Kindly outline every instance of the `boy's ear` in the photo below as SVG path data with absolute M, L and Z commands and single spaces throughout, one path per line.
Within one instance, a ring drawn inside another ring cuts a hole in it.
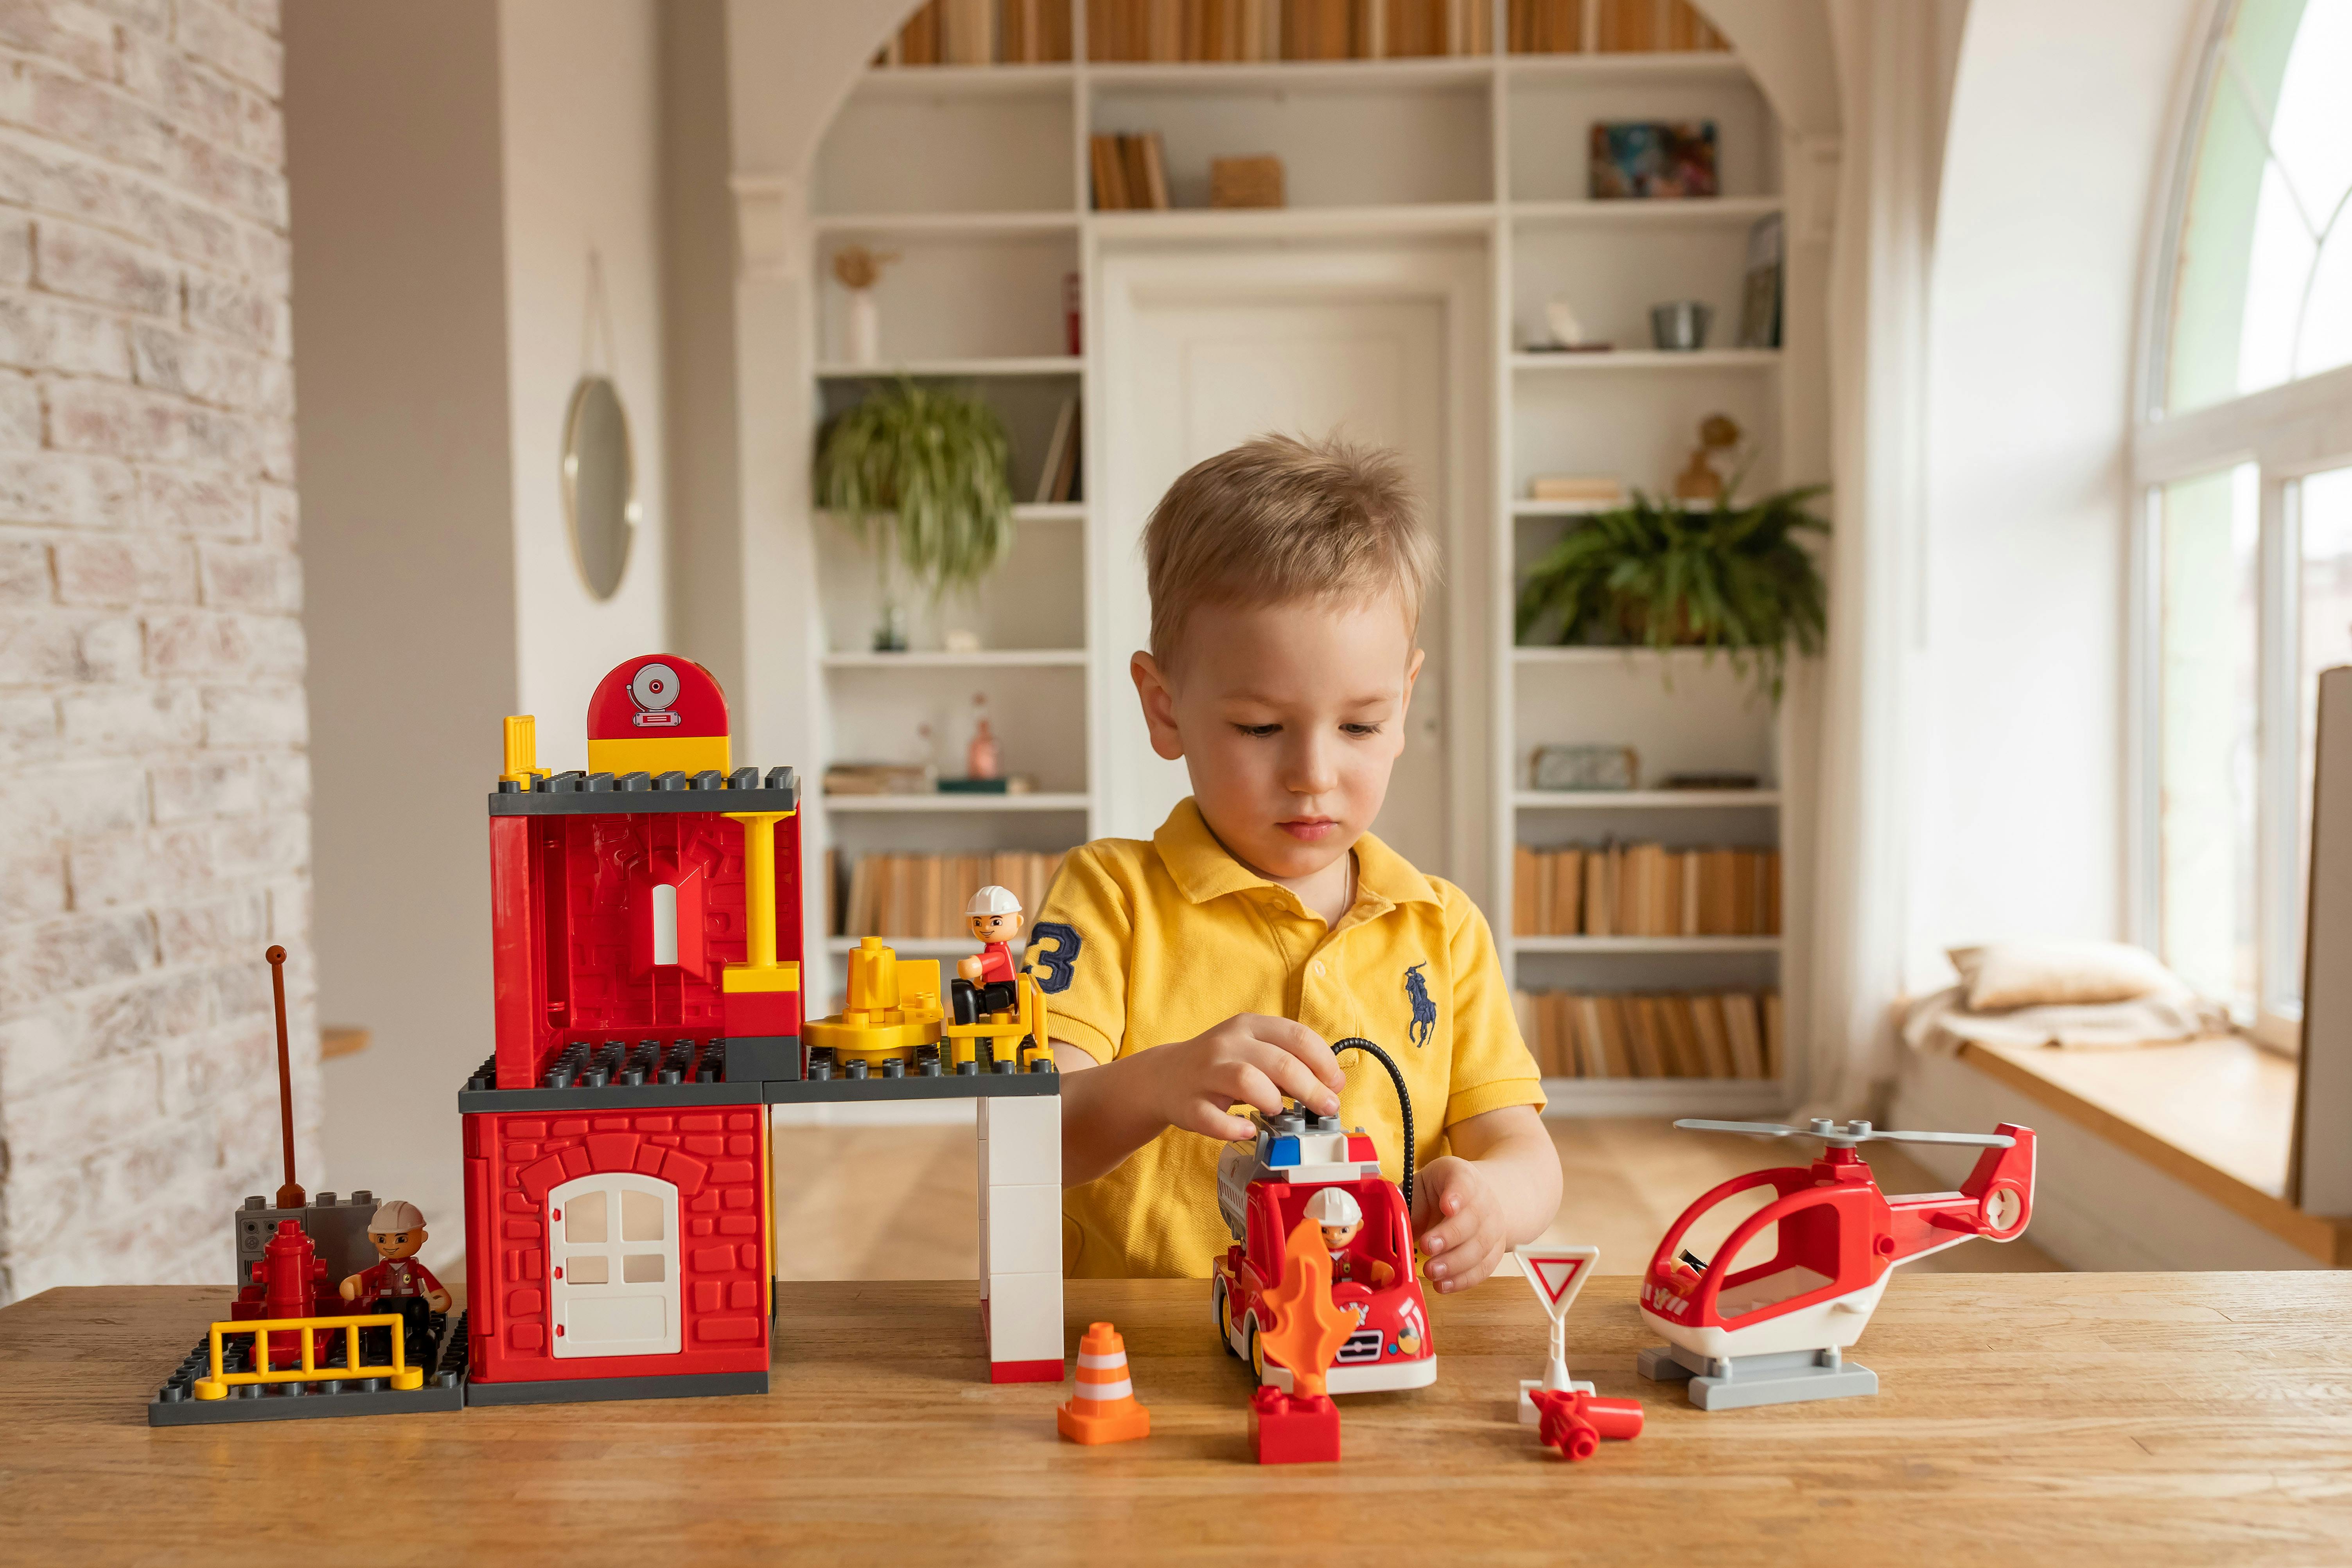
M 1181 760 L 1184 752 L 1177 725 L 1172 693 L 1160 667 L 1150 652 L 1137 651 L 1131 658 L 1130 668 L 1155 753 L 1166 761 Z

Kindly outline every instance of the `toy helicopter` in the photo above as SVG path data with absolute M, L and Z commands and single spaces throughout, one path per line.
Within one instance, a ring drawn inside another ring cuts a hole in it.
M 1641 1352 L 1636 1368 L 1652 1380 L 1689 1379 L 1691 1404 L 1714 1410 L 1871 1394 L 1877 1391 L 1876 1373 L 1843 1359 L 1868 1322 L 1894 1267 L 1977 1237 L 2005 1242 L 2021 1236 L 2032 1215 L 2035 1138 L 2028 1128 L 2003 1122 L 1990 1135 L 1879 1131 L 1866 1121 L 1812 1121 L 1809 1127 L 1684 1119 L 1680 1129 L 1820 1140 L 1826 1147 L 1811 1166 L 1767 1169 L 1719 1184 L 1690 1205 L 1663 1237 L 1644 1274 L 1641 1315 L 1671 1342 Z M 1958 1192 L 1886 1197 L 1855 1149 L 1873 1141 L 1979 1146 L 1986 1150 Z M 1683 1239 L 1700 1217 L 1738 1195 L 1769 1185 L 1777 1195 L 1734 1227 L 1711 1263 L 1683 1248 Z M 1777 1227 L 1774 1257 L 1757 1266 L 1737 1268 L 1741 1253 L 1769 1226 Z

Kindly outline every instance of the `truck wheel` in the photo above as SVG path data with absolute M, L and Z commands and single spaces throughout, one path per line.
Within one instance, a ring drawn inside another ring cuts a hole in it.
M 1232 1343 L 1230 1308 L 1230 1292 L 1223 1278 L 1218 1276 L 1213 1283 L 1213 1318 L 1217 1329 L 1221 1345 L 1228 1355 L 1235 1354 Z
M 1260 1342 L 1258 1324 L 1254 1314 L 1246 1325 L 1245 1354 L 1253 1372 L 1256 1384 L 1264 1384 L 1265 1381 L 1265 1365 L 1264 1353 Z

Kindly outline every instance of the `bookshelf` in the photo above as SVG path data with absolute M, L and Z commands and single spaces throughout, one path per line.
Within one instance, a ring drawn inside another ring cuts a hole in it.
M 1801 876 L 1790 879 L 1778 936 L 1512 936 L 1512 851 L 1605 840 L 1785 848 L 1787 822 L 1809 810 L 1803 770 L 1783 765 L 1803 736 L 1790 714 L 1754 701 L 1727 663 L 1691 652 L 1514 647 L 1511 609 L 1519 573 L 1591 506 L 1527 500 L 1534 475 L 1602 472 L 1663 492 L 1709 413 L 1728 413 L 1750 435 L 1752 491 L 1818 471 L 1803 434 L 1827 423 L 1818 303 L 1826 229 L 1787 245 L 1784 350 L 1734 347 L 1748 229 L 1790 209 L 1790 181 L 1812 172 L 1740 58 L 1724 49 L 1596 49 L 1630 0 L 1565 5 L 1582 27 L 1577 52 L 1234 61 L 1090 59 L 1089 0 L 1073 0 L 1071 59 L 996 65 L 879 66 L 867 71 L 823 139 L 809 184 L 814 404 L 829 414 L 877 379 L 903 373 L 977 385 L 1013 429 L 1014 494 L 1029 496 L 1061 401 L 1078 400 L 1094 464 L 1113 377 L 1091 331 L 1072 357 L 1064 317 L 1065 279 L 1075 278 L 1092 328 L 1105 259 L 1155 247 L 1275 257 L 1303 247 L 1472 247 L 1488 264 L 1486 515 L 1454 520 L 1456 553 L 1486 552 L 1479 570 L 1448 569 L 1449 616 L 1476 627 L 1477 711 L 1449 714 L 1449 744 L 1475 749 L 1488 827 L 1474 863 L 1441 868 L 1482 898 L 1515 987 L 1541 990 L 1782 992 L 1788 1039 L 1802 1039 L 1806 918 Z M 970 602 L 916 608 L 912 653 L 868 653 L 874 567 L 842 529 L 818 521 L 821 759 L 904 761 L 916 723 L 939 726 L 941 771 L 959 771 L 971 692 L 986 690 L 1008 771 L 1037 775 L 1037 795 L 829 799 L 816 815 L 821 843 L 844 852 L 1062 850 L 1101 831 L 1108 799 L 1087 764 L 1089 731 L 1133 696 L 1123 673 L 1127 648 L 1090 647 L 1088 595 L 1102 552 L 1133 549 L 1091 471 L 1076 501 L 1018 509 L 1014 562 Z M 1586 128 L 1600 120 L 1714 120 L 1722 195 L 1711 199 L 1593 201 L 1585 195 Z M 1549 1081 L 1554 1114 L 1750 1114 L 1785 1108 L 1803 1085 L 1782 1079 L 1572 1079 Z M 1648 784 L 1675 771 L 1752 772 L 1759 788 L 1567 795 L 1529 788 L 1528 752 L 1538 743 L 1633 744 Z M 1089 137 L 1150 130 L 1161 134 L 1171 210 L 1091 210 Z M 829 279 L 832 252 L 851 243 L 899 253 L 881 284 L 883 367 L 841 363 L 845 293 Z M 1261 152 L 1284 159 L 1288 206 L 1219 211 L 1205 206 L 1210 157 Z M 1664 298 L 1700 298 L 1715 309 L 1708 348 L 1688 354 L 1650 350 L 1646 306 Z M 1561 293 L 1611 353 L 1530 353 L 1547 300 Z M 1495 0 L 1486 28 L 1507 40 L 1517 5 Z M 948 652 L 953 630 L 977 631 L 984 651 Z M 908 943 L 908 952 L 953 954 L 963 945 Z

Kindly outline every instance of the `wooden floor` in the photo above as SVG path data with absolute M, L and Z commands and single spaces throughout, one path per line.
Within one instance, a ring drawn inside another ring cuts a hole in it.
M 789 1279 L 934 1279 L 974 1278 L 977 1271 L 977 1171 L 971 1130 L 962 1125 L 885 1128 L 797 1127 L 779 1131 L 772 1151 L 779 1194 L 777 1276 Z M 1766 1165 L 1801 1163 L 1812 1147 L 1676 1131 L 1664 1120 L 1617 1119 L 1548 1121 L 1563 1163 L 1565 1198 L 1546 1240 L 1597 1244 L 1599 1273 L 1639 1274 L 1665 1228 L 1691 1200 L 1723 1180 Z M 2004 1245 L 1972 1240 L 1912 1264 L 1916 1268 L 1973 1272 L 2054 1271 L 2060 1267 L 2026 1239 Z M 1882 1143 L 1866 1152 L 1882 1186 L 1889 1194 L 1943 1190 L 1940 1184 L 1897 1150 Z

